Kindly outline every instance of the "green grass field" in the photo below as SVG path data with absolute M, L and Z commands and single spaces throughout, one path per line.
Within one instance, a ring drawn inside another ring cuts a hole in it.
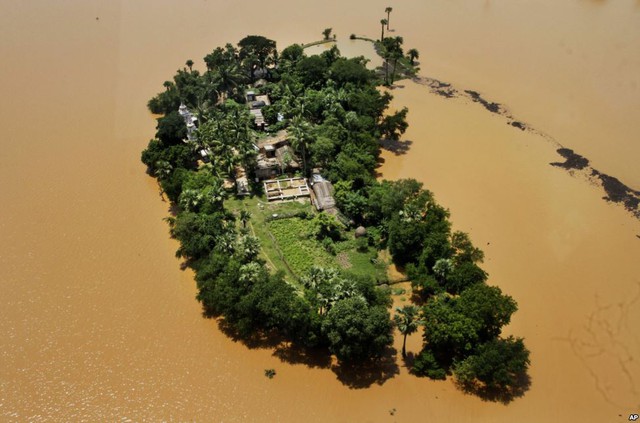
M 329 253 L 322 243 L 312 236 L 313 220 L 296 217 L 273 219 L 274 214 L 281 217 L 301 212 L 307 212 L 312 216 L 315 212 L 308 200 L 277 203 L 269 203 L 262 197 L 247 197 L 240 199 L 230 199 L 224 202 L 227 208 L 238 215 L 243 208 L 251 213 L 251 219 L 248 228 L 260 240 L 262 248 L 261 256 L 273 270 L 281 270 L 285 272 L 286 279 L 296 285 L 300 277 L 313 265 L 338 268 L 354 274 L 370 276 L 379 281 L 386 281 L 387 263 L 381 260 L 371 260 L 378 255 L 374 248 L 369 247 L 368 251 L 362 252 L 358 251 L 353 231 L 344 231 L 343 240 L 335 243 L 335 255 Z M 238 220 L 239 227 L 243 224 Z

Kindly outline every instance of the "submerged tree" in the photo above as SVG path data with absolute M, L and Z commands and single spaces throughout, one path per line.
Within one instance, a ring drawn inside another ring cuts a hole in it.
M 388 23 L 389 22 L 385 19 L 381 19 L 380 23 L 381 23 L 382 28 L 381 37 L 380 41 L 382 42 L 384 39 L 384 33 L 385 27 Z
M 387 7 L 386 6 L 385 11 L 387 14 L 387 30 L 389 30 L 390 13 L 393 11 L 392 7 Z
M 416 61 L 414 60 L 419 58 L 419 53 L 417 49 L 413 48 L 409 50 L 408 50 L 407 54 L 408 54 L 410 61 L 411 65 L 413 66 L 415 62 Z

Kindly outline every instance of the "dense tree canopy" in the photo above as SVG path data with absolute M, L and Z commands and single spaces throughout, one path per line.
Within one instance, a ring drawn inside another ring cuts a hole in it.
M 510 337 L 506 339 L 495 339 L 480 346 L 476 354 L 468 357 L 453 368 L 457 380 L 465 384 L 480 382 L 489 389 L 510 390 L 518 385 L 518 377 L 526 371 L 530 363 L 529 354 L 521 338 Z
M 327 318 L 324 320 L 322 328 L 328 339 L 330 351 L 337 356 L 338 360 L 349 362 L 358 361 L 370 357 L 380 356 L 393 339 L 391 334 L 392 328 L 389 313 L 384 307 L 378 306 L 370 307 L 363 298 L 356 297 L 339 300 L 327 314 Z

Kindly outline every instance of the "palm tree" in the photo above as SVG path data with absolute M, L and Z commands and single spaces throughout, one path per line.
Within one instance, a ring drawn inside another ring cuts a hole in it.
M 158 180 L 162 181 L 167 179 L 171 174 L 173 170 L 173 166 L 168 161 L 160 160 L 155 163 L 155 169 L 154 174 Z
M 248 221 L 249 221 L 251 217 L 251 213 L 249 211 L 245 210 L 241 210 L 240 213 L 240 219 L 243 225 L 243 228 L 246 228 L 246 225 Z
M 419 53 L 417 49 L 413 48 L 408 51 L 408 55 L 410 59 L 410 62 L 412 66 L 414 65 L 414 61 L 419 58 Z
M 392 60 L 393 58 L 393 70 L 391 79 L 391 83 L 392 85 L 395 80 L 396 72 L 398 60 L 402 57 L 402 55 L 401 51 L 395 51 L 395 49 L 391 55 Z
M 407 305 L 401 308 L 396 308 L 396 313 L 394 317 L 394 321 L 400 333 L 404 335 L 402 353 L 403 358 L 406 357 L 406 339 L 408 335 L 415 333 L 422 322 L 418 318 L 418 313 L 419 309 L 413 305 Z
M 384 40 L 384 33 L 385 25 L 389 24 L 387 19 L 382 19 L 380 22 L 382 27 L 381 42 Z
M 453 269 L 453 264 L 452 260 L 442 258 L 437 260 L 432 269 L 434 273 L 438 279 L 438 281 L 441 285 L 445 283 L 447 277 Z
M 307 170 L 307 162 L 306 164 L 307 149 L 309 144 L 312 140 L 310 136 L 310 129 L 308 123 L 299 115 L 293 118 L 290 128 L 290 132 L 292 136 L 291 141 L 292 146 L 295 150 L 300 151 L 303 163 L 303 171 L 306 176 Z
M 237 88 L 240 85 L 245 81 L 245 77 L 238 65 L 234 63 L 229 63 L 218 67 L 214 73 L 212 80 L 212 83 L 217 87 L 217 91 L 221 93 L 221 102 L 224 102 Z
M 186 64 L 190 71 L 191 72 L 192 70 L 192 66 L 193 68 L 194 62 L 190 59 L 186 61 Z
M 325 40 L 329 40 L 332 30 L 332 28 L 327 28 L 323 30 L 324 41 Z
M 387 30 L 389 30 L 389 20 L 390 14 L 392 11 L 393 10 L 392 7 L 387 7 L 386 6 L 385 11 L 387 14 Z

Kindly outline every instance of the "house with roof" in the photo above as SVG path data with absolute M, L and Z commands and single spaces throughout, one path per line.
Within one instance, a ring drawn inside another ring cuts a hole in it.
M 271 105 L 271 103 L 268 95 L 258 95 L 253 91 L 246 91 L 246 100 L 249 107 L 250 111 L 254 118 L 254 122 L 257 128 L 264 130 L 269 126 L 266 122 L 262 113 L 262 109 L 263 107 Z
M 258 150 L 256 170 L 256 177 L 261 180 L 269 179 L 286 172 L 293 172 L 297 171 L 301 168 L 299 159 L 290 145 L 288 138 L 288 134 L 286 130 L 282 130 L 273 136 L 259 140 L 256 146 Z

